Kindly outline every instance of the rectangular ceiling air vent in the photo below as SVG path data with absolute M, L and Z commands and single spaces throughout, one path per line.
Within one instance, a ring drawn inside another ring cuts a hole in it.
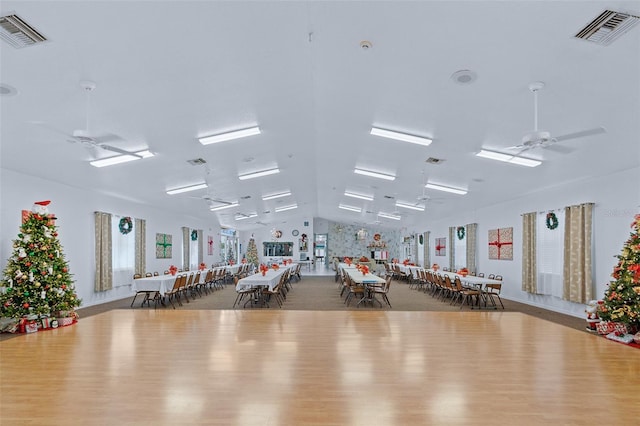
M 602 45 L 608 45 L 625 33 L 638 23 L 640 17 L 620 12 L 606 10 L 576 34 L 575 37 L 596 43 Z
M 188 160 L 186 161 L 190 164 L 195 166 L 200 165 L 206 164 L 206 160 L 205 160 L 201 158 L 195 158 L 197 159 Z
M 436 165 L 441 163 L 445 160 L 432 157 L 429 157 L 425 162 L 430 164 L 434 164 Z
M 41 43 L 47 41 L 47 38 L 14 13 L 0 17 L 0 37 L 15 48 L 21 48 Z

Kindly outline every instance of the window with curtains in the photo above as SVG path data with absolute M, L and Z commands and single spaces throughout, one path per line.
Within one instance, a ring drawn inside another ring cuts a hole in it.
M 464 239 L 459 239 L 457 235 L 454 238 L 455 261 L 454 264 L 456 270 L 466 267 L 466 254 L 467 238 L 465 233 Z
M 547 212 L 538 213 L 536 227 L 537 261 L 538 277 L 537 290 L 539 294 L 550 295 L 561 298 L 563 291 L 563 261 L 564 227 L 565 215 L 564 210 L 558 210 L 553 212 L 557 218 L 557 227 L 554 229 L 548 229 L 547 222 L 553 225 L 553 221 L 547 219 Z
M 119 223 L 122 217 L 112 215 L 112 257 L 113 279 L 113 286 L 117 287 L 126 285 L 130 285 L 134 273 L 135 265 L 135 229 L 132 228 L 130 233 L 124 234 L 119 231 Z M 134 220 L 133 226 L 136 225 Z
M 189 262 L 189 266 L 191 271 L 197 270 L 198 266 L 198 240 L 193 240 L 192 233 L 196 230 L 192 230 L 190 233 L 190 240 L 189 251 L 190 257 Z

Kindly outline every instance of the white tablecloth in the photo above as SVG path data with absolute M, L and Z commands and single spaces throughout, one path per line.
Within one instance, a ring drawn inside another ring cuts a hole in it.
M 285 268 L 281 268 L 277 270 L 269 269 L 266 273 L 264 277 L 261 272 L 248 276 L 239 280 L 236 286 L 236 291 L 242 291 L 252 287 L 268 287 L 271 292 L 279 282 L 281 275 L 285 272 Z
M 345 269 L 345 272 L 348 274 L 352 281 L 358 284 L 385 284 L 386 280 L 372 273 L 368 273 L 364 276 L 359 270 L 355 269 Z
M 168 291 L 173 288 L 174 283 L 178 275 L 172 275 L 161 275 L 157 276 L 134 279 L 132 283 L 132 289 L 134 292 L 143 291 L 156 291 L 163 295 Z

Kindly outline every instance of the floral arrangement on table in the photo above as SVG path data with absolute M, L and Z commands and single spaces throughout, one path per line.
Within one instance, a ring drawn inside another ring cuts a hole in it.
M 282 263 L 286 266 L 287 264 L 291 264 L 292 263 L 292 259 L 283 259 Z
M 357 270 L 359 271 L 364 275 L 366 275 L 368 272 L 369 274 L 369 269 L 367 265 L 362 264 L 358 264 L 356 267 Z
M 274 271 L 280 270 L 279 269 L 279 265 L 277 264 L 272 264 L 272 266 L 271 266 Z
M 348 257 L 344 258 L 344 263 L 348 265 L 349 267 L 352 263 L 352 259 Z
M 431 268 L 432 270 L 436 271 L 441 267 L 436 263 L 434 263 Z
M 410 261 L 409 259 L 404 259 L 406 260 L 402 260 L 404 261 L 402 262 L 404 266 L 405 266 L 409 265 Z
M 169 268 L 169 271 L 171 275 L 176 275 L 178 269 L 175 265 L 171 265 Z
M 205 263 L 203 262 L 202 261 L 199 265 L 198 269 L 201 271 L 204 271 L 207 267 Z
M 465 277 L 470 273 L 466 267 L 462 267 L 457 273 L 462 276 Z
M 359 262 L 369 262 L 369 260 L 366 256 L 362 256 L 359 258 Z
M 265 264 L 260 264 L 259 269 L 263 277 L 266 273 L 269 269 Z

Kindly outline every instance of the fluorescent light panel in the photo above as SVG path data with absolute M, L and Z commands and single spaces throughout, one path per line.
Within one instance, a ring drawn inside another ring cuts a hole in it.
M 200 144 L 207 145 L 240 138 L 256 135 L 261 133 L 260 128 L 256 126 L 250 128 L 218 134 L 199 138 Z
M 285 192 L 269 195 L 263 196 L 262 199 L 264 201 L 275 199 L 283 197 L 290 196 L 291 194 L 290 190 Z
M 448 192 L 456 194 L 463 195 L 467 194 L 466 190 L 449 187 L 430 183 L 425 184 L 425 188 Z
M 425 210 L 425 206 L 419 205 L 409 204 L 401 202 L 397 202 L 396 201 L 395 206 L 404 208 L 409 209 L 420 211 L 424 211 Z
M 273 168 L 275 169 L 270 169 L 251 173 L 240 175 L 238 176 L 240 180 L 244 180 L 261 177 L 269 175 L 276 174 L 280 172 L 278 168 Z
M 235 217 L 235 220 L 238 221 L 256 217 L 259 215 L 256 213 L 250 213 L 252 214 L 244 215 L 240 215 Z
M 371 196 L 353 193 L 345 191 L 344 194 L 346 196 L 350 197 L 364 200 L 368 201 L 372 201 L 374 198 Z
M 133 153 L 139 156 L 130 155 L 120 155 L 99 160 L 91 161 L 90 164 L 95 167 L 103 167 L 132 161 L 142 159 L 138 156 L 145 158 L 153 157 L 155 155 L 148 150 L 144 150 Z
M 370 134 L 373 135 L 396 140 L 417 144 L 425 146 L 429 146 L 432 142 L 431 138 L 424 137 L 407 134 L 374 127 L 372 127 Z
M 209 186 L 205 183 L 200 183 L 202 184 L 199 184 L 168 190 L 165 192 L 169 195 L 173 195 L 186 192 L 202 189 L 206 188 Z
M 275 208 L 275 212 L 280 212 L 288 210 L 295 209 L 298 207 L 297 204 L 293 204 L 295 205 L 292 205 L 280 207 Z
M 362 209 L 358 207 L 346 205 L 344 204 L 339 204 L 338 208 L 339 207 L 341 209 L 347 210 L 360 213 L 362 212 Z
M 230 204 L 216 207 L 210 208 L 210 211 L 217 211 L 229 208 L 236 207 L 240 204 L 236 202 Z
M 380 217 L 396 220 L 400 220 L 401 218 L 401 216 L 394 215 L 389 213 L 379 212 L 378 215 Z
M 354 168 L 354 173 L 366 176 L 378 178 L 392 181 L 395 180 L 395 176 L 371 171 L 357 168 Z
M 515 164 L 530 167 L 535 167 L 543 163 L 540 161 L 517 156 L 492 151 L 482 150 L 476 154 L 476 156 Z

